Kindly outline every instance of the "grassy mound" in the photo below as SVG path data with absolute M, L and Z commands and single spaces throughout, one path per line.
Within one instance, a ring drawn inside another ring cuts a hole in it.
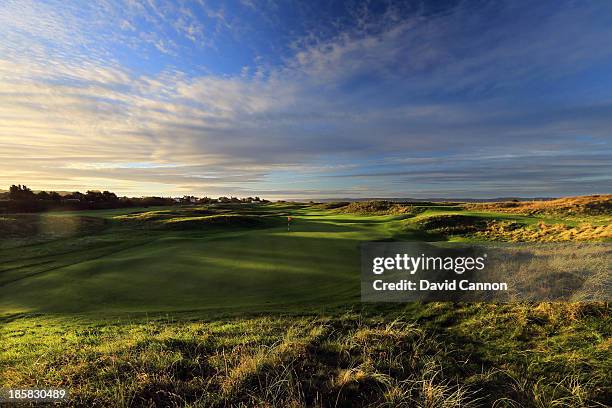
M 215 209 L 201 208 L 190 208 L 188 209 L 176 209 L 168 210 L 146 211 L 127 214 L 114 217 L 117 220 L 122 222 L 143 223 L 167 220 L 177 217 L 196 216 L 206 216 L 220 213 L 221 211 Z
M 179 230 L 196 229 L 211 227 L 234 228 L 267 228 L 275 225 L 279 225 L 280 221 L 268 217 L 251 215 L 226 214 L 215 215 L 196 217 L 175 217 L 162 220 L 158 222 L 156 226 L 163 229 Z
M 528 226 L 514 222 L 509 221 L 507 222 L 488 222 L 486 228 L 479 230 L 475 233 L 476 237 L 489 240 L 521 242 L 550 242 L 573 241 L 592 241 L 612 239 L 612 225 L 596 226 L 589 224 L 583 224 L 576 226 L 571 226 L 563 224 L 548 224 L 544 222 Z
M 149 211 L 127 214 L 114 217 L 119 223 L 145 228 L 176 230 L 189 230 L 216 227 L 239 228 L 263 228 L 277 225 L 278 221 L 273 219 L 268 212 L 234 206 L 233 209 L 222 207 L 191 207 L 168 210 Z
M 612 195 L 595 195 L 591 196 L 569 197 L 552 200 L 544 201 L 510 202 L 490 203 L 468 204 L 465 208 L 479 210 L 488 210 L 530 215 L 556 215 L 567 216 L 588 215 L 592 216 L 601 215 L 612 215 Z
M 444 214 L 431 216 L 420 220 L 416 223 L 419 228 L 427 231 L 447 235 L 461 235 L 481 240 L 523 242 L 552 242 L 575 241 L 597 241 L 612 239 L 612 225 L 593 225 L 589 223 L 584 223 L 577 225 L 570 225 L 562 223 L 549 223 L 542 221 L 530 224 L 513 220 L 507 220 L 464 214 Z
M 483 230 L 487 228 L 487 220 L 481 217 L 468 215 L 454 214 L 446 214 L 442 215 L 437 215 L 428 217 L 418 221 L 418 226 L 423 229 L 429 232 L 433 232 L 451 235 L 472 233 Z
M 389 201 L 365 201 L 361 202 L 351 202 L 350 204 L 339 207 L 338 211 L 342 213 L 366 215 L 403 215 L 401 214 L 414 215 L 420 211 L 416 207 L 409 204 L 397 203 Z
M 318 204 L 314 207 L 326 210 L 336 209 L 344 207 L 349 205 L 351 203 L 349 202 L 329 202 L 325 203 L 322 203 Z

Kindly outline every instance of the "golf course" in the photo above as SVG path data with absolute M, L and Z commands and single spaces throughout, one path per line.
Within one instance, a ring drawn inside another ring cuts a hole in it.
M 519 209 L 460 203 L 293 203 L 221 204 L 0 215 L 0 388 L 45 386 L 69 389 L 72 404 L 99 406 L 483 406 L 600 406 L 610 398 L 610 310 L 606 303 L 477 304 L 417 303 L 384 306 L 360 303 L 360 243 L 375 241 L 468 241 L 507 240 L 560 241 L 610 241 L 609 197 L 570 202 L 574 209 Z
M 145 408 L 612 408 L 612 1 L 326 0 L 0 0 L 0 407 Z
M 57 217 L 56 223 L 69 223 L 80 229 L 84 217 L 100 218 L 99 231 L 89 237 L 77 236 L 1 250 L 3 264 L 0 309 L 5 313 L 42 312 L 97 312 L 160 312 L 194 310 L 224 309 L 240 311 L 266 308 L 317 307 L 359 302 L 359 242 L 391 238 L 399 233 L 399 227 L 390 216 L 358 217 L 310 210 L 299 205 L 271 205 L 265 208 L 237 208 L 218 212 L 225 215 L 198 215 L 199 208 L 122 213 L 116 210 L 107 211 L 44 215 L 39 217 Z M 291 231 L 287 231 L 286 214 L 292 215 Z

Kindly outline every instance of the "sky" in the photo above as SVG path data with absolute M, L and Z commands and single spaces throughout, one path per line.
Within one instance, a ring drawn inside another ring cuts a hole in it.
M 512 196 L 533 197 L 612 193 L 612 2 L 606 1 L 291 1 L 277 0 L 205 1 L 130 0 L 126 1 L 0 0 L 0 190 L 21 182 L 36 190 L 110 190 L 122 195 L 260 196 L 265 198 L 426 197 L 478 198 Z

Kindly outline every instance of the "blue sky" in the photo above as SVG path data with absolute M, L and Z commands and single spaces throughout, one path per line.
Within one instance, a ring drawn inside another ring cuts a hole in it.
M 110 189 L 122 194 L 258 195 L 271 198 L 372 197 L 460 197 L 547 196 L 610 193 L 612 182 L 612 3 L 600 1 L 451 1 L 370 2 L 245 0 L 239 1 L 24 1 L 0 0 L 0 187 L 23 182 L 36 189 L 76 190 Z

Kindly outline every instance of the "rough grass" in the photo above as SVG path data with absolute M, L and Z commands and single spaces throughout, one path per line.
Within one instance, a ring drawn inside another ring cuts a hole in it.
M 612 224 L 595 226 L 587 223 L 576 226 L 569 226 L 561 223 L 555 224 L 548 224 L 542 221 L 536 225 L 524 225 L 514 222 L 488 222 L 484 228 L 474 230 L 474 236 L 480 239 L 520 242 L 551 242 L 574 241 L 592 241 L 612 239 Z
M 456 235 L 465 235 L 484 240 L 519 242 L 551 242 L 574 241 L 592 241 L 612 239 L 612 225 L 592 225 L 588 223 L 572 226 L 561 223 L 549 224 L 543 221 L 536 224 L 528 224 L 512 221 L 493 220 L 476 216 L 457 214 L 442 215 L 427 217 L 418 222 L 419 227 L 427 231 L 439 233 L 449 236 Z
M 351 203 L 349 202 L 327 202 L 325 203 L 320 203 L 313 206 L 315 208 L 327 210 L 336 209 L 347 206 Z
M 466 204 L 466 209 L 485 210 L 489 210 L 530 215 L 544 215 L 542 214 L 569 216 L 584 215 L 596 216 L 597 215 L 612 215 L 612 195 L 599 195 L 561 198 L 553 200 L 539 201 L 511 202 L 487 203 Z
M 574 302 L 597 301 L 605 301 L 609 299 L 612 288 L 612 277 L 609 272 L 612 261 L 612 246 L 606 243 L 584 243 L 566 242 L 564 243 L 541 243 L 481 244 L 489 254 L 488 263 L 490 267 L 481 275 L 479 280 L 495 282 L 504 280 L 510 286 L 508 291 L 493 298 L 510 302 L 557 301 L 561 300 Z M 470 293 L 465 293 L 462 300 L 470 299 Z
M 0 384 L 5 387 L 55 386 L 68 388 L 72 396 L 71 404 L 81 406 L 193 406 L 340 407 L 363 406 L 373 407 L 560 406 L 599 406 L 607 401 L 612 383 L 610 367 L 610 308 L 601 304 L 563 304 L 511 305 L 433 303 L 425 305 L 411 305 L 409 311 L 398 307 L 298 316 L 270 314 L 258 317 L 219 317 L 209 320 L 182 318 L 174 319 L 95 320 L 64 317 L 25 317 L 5 322 L 0 330 Z
M 450 235 L 472 233 L 485 229 L 487 225 L 487 220 L 480 217 L 458 214 L 445 214 L 425 218 L 418 221 L 419 227 L 424 230 L 442 233 Z
M 599 241 L 612 239 L 612 217 L 605 216 L 606 223 L 602 225 L 594 225 L 588 222 L 578 223 L 572 218 L 570 223 L 562 219 L 547 221 L 535 218 L 527 219 L 505 219 L 498 214 L 492 213 L 484 215 L 464 214 L 460 212 L 421 217 L 414 221 L 419 228 L 426 231 L 441 234 L 448 237 L 453 236 L 463 236 L 480 240 L 520 242 L 552 242 L 575 241 Z
M 367 215 L 414 215 L 425 210 L 425 208 L 405 203 L 398 203 L 384 200 L 382 201 L 372 201 L 352 202 L 336 207 L 330 207 L 333 208 L 337 208 L 337 211 L 341 213 Z

